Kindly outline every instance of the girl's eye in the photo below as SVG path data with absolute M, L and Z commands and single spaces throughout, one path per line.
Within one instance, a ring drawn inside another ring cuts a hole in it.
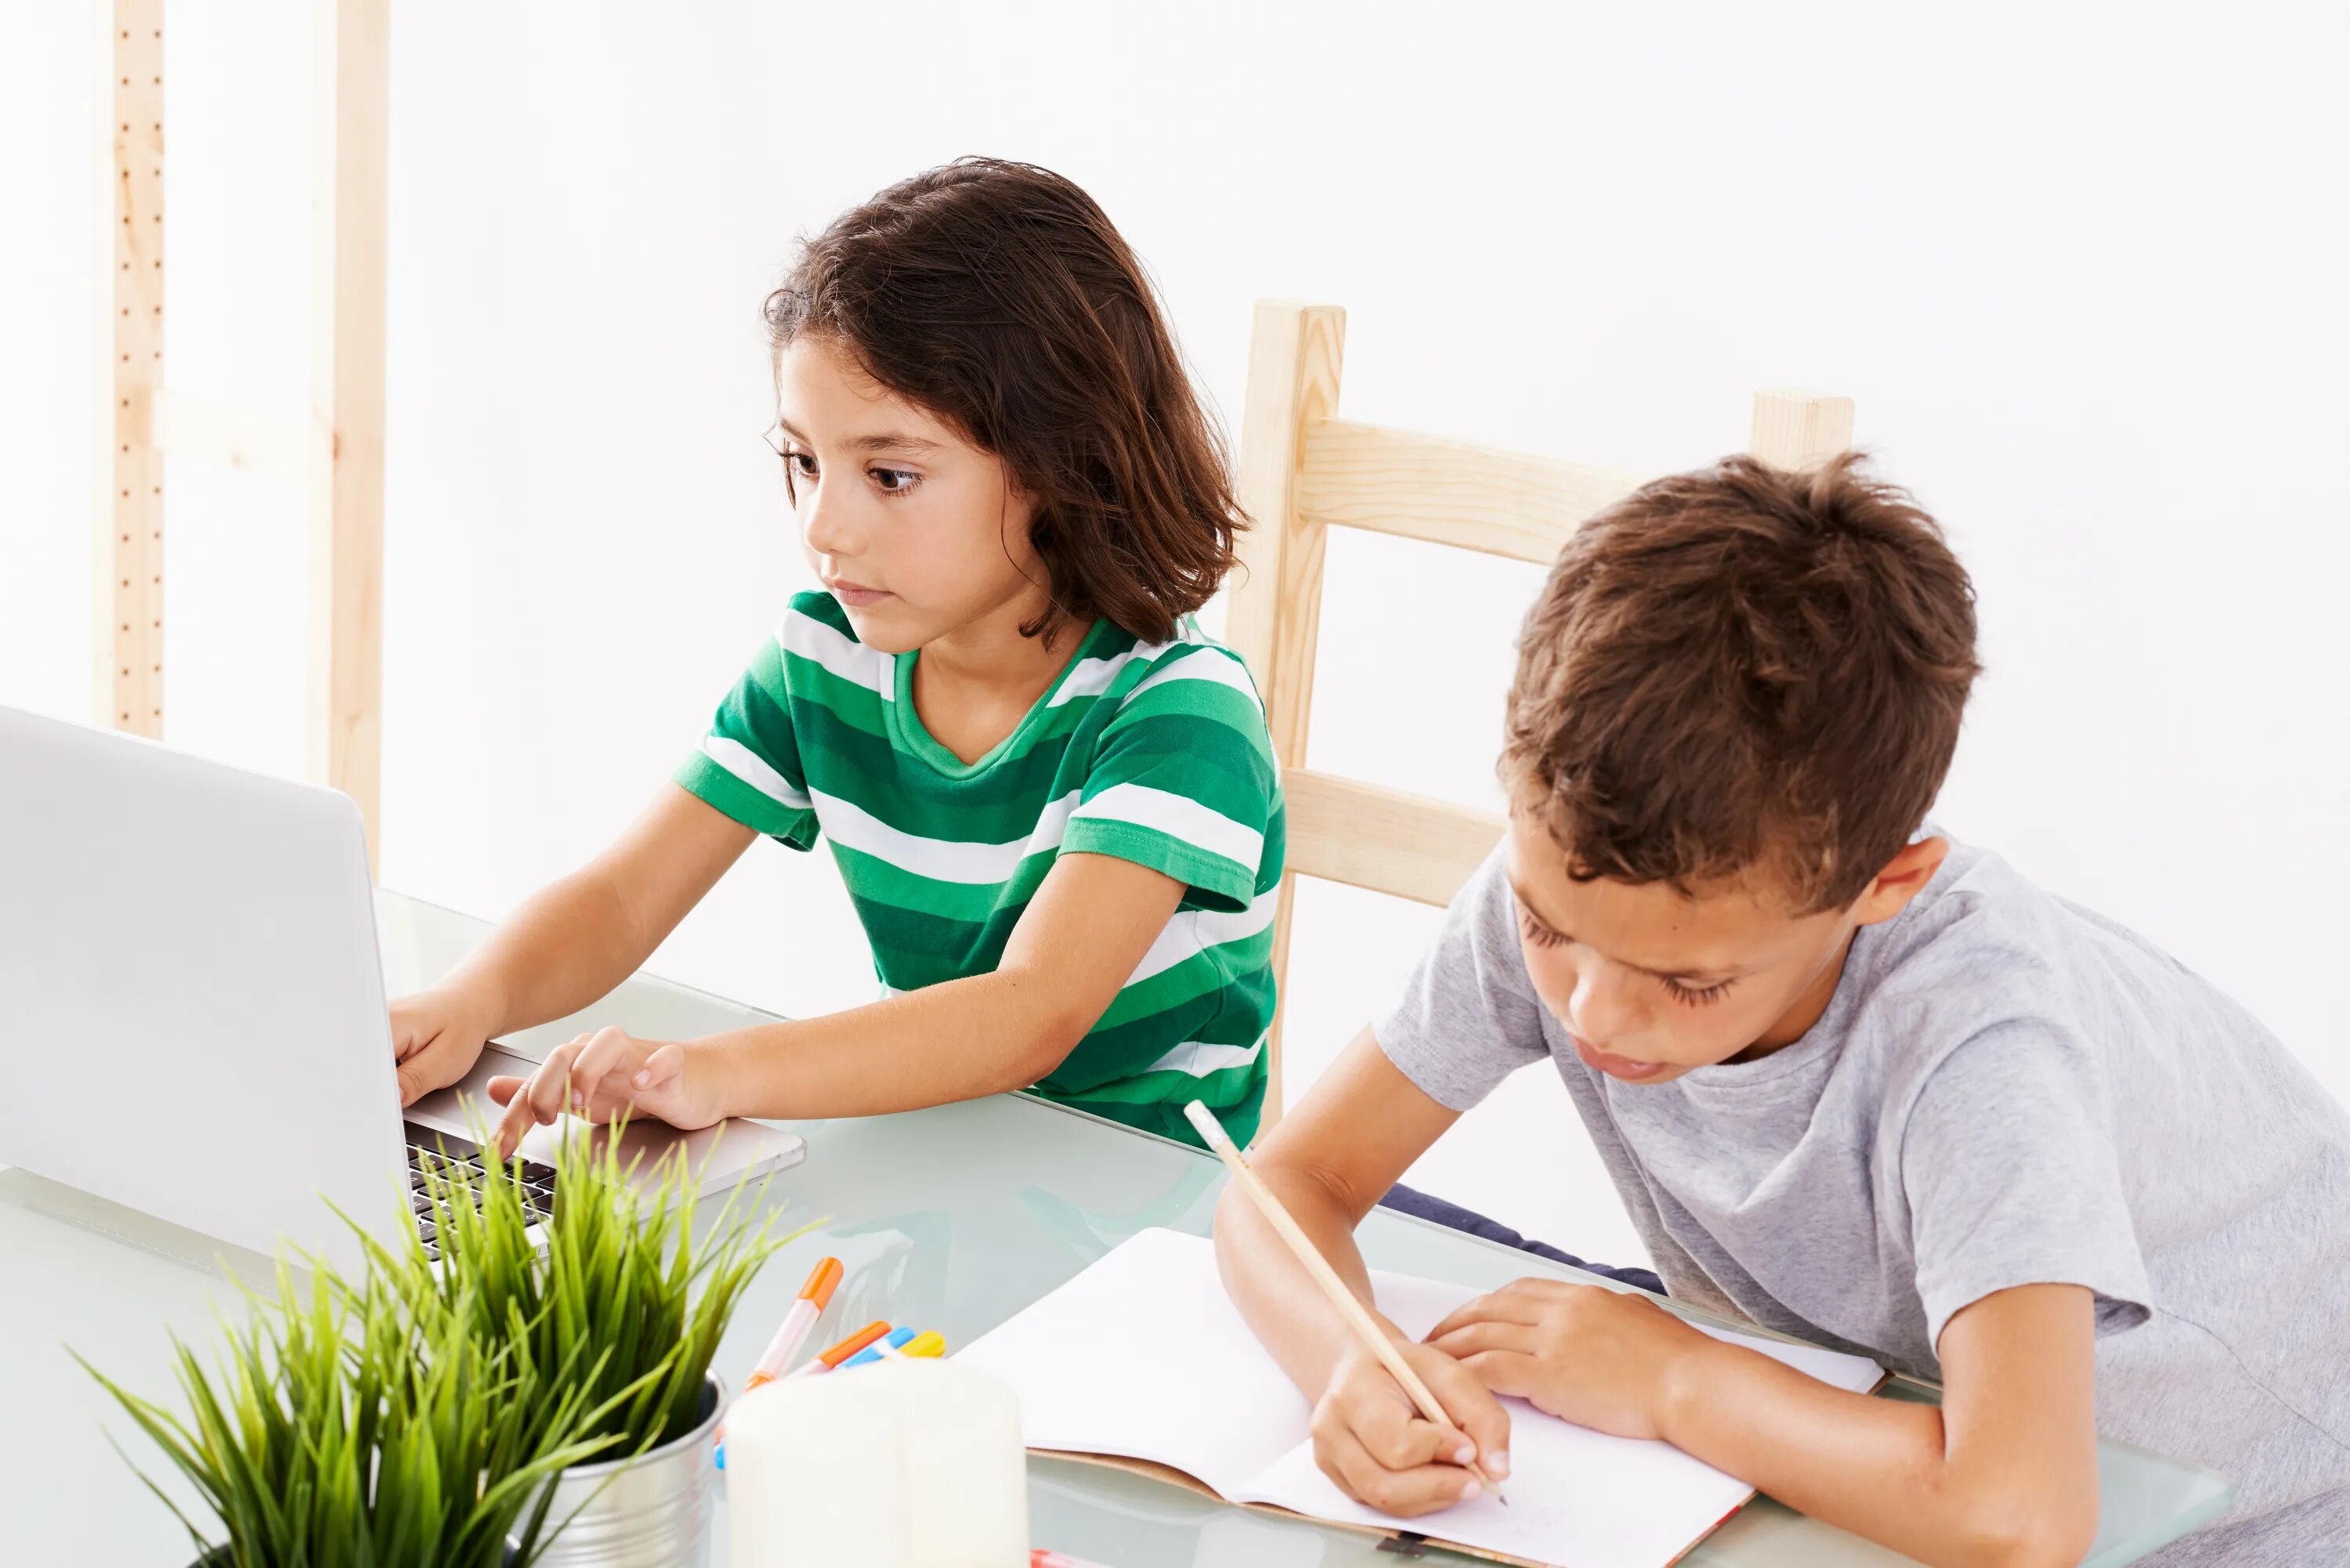
M 1717 1001 L 1731 987 L 1732 981 L 1725 981 L 1702 988 L 1692 988 L 1667 977 L 1661 981 L 1669 995 L 1679 1002 L 1692 1005 L 1701 1005 Z
M 918 481 L 919 476 L 907 471 L 880 468 L 875 468 L 868 471 L 878 485 L 885 493 L 894 495 L 907 493 Z
M 797 477 L 815 479 L 817 473 L 817 465 L 813 454 L 801 452 L 789 452 L 785 453 L 785 463 Z

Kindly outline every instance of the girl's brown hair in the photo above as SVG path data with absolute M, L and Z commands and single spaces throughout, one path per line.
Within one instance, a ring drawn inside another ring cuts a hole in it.
M 1223 443 L 1199 403 L 1143 267 L 1097 204 L 1069 180 L 1031 164 L 970 157 L 898 182 L 837 219 L 811 242 L 764 311 L 775 353 L 809 333 L 838 344 L 888 389 L 945 419 L 1004 462 L 1035 507 L 1031 539 L 1049 575 L 1050 608 L 1021 629 L 1031 637 L 1099 616 L 1146 642 L 1169 641 L 1180 618 L 1206 602 L 1233 563 L 1235 532 L 1246 523 L 1233 498 Z

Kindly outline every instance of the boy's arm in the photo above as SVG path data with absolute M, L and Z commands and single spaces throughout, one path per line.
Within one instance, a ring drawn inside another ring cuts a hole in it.
M 1706 1336 L 1641 1296 L 1546 1280 L 1525 1280 L 1465 1305 L 1430 1333 L 1430 1344 L 1460 1356 L 1492 1387 L 1577 1423 L 1634 1438 L 1660 1438 L 1808 1514 L 1939 1568 L 2034 1568 L 2076 1563 L 2093 1542 L 2097 1516 L 2092 1293 L 2079 1285 L 2032 1284 L 1999 1291 L 1954 1314 L 1938 1344 L 1946 1380 L 1941 1407 L 1870 1397 L 1831 1387 L 1759 1353 Z
M 556 1048 L 528 1080 L 494 1079 L 490 1092 L 508 1106 L 499 1138 L 509 1148 L 533 1123 L 549 1124 L 568 1108 L 599 1119 L 630 1107 L 685 1127 L 705 1126 L 729 1114 L 787 1119 L 882 1114 L 972 1098 L 1033 1085 L 1056 1068 L 1105 1012 L 1181 902 L 1186 885 L 1146 866 L 1104 855 L 1064 853 L 1022 913 L 995 971 L 931 986 L 837 1013 L 762 1025 L 684 1042 L 646 1042 L 610 1029 Z
M 1675 1382 L 1663 1407 L 1666 1439 L 1809 1514 L 1939 1567 L 2075 1565 L 2090 1548 L 2098 1521 L 2093 1295 L 2080 1285 L 2033 1284 L 2000 1291 L 1953 1314 L 1938 1345 L 1946 1381 L 1940 1408 L 1853 1395 L 1811 1380 L 1766 1356 L 1707 1339 Z
M 1228 1187 L 1218 1209 L 1214 1231 L 1220 1271 L 1231 1296 L 1258 1337 L 1315 1407 L 1314 1433 L 1317 1463 L 1353 1495 L 1388 1511 L 1409 1516 L 1449 1505 L 1475 1491 L 1459 1434 L 1424 1421 L 1242 1192 Z M 1432 1099 L 1394 1066 L 1367 1027 L 1316 1083 L 1313 1091 L 1250 1156 L 1253 1167 L 1340 1276 L 1378 1315 L 1353 1230 L 1410 1165 L 1461 1114 Z M 1394 1334 L 1397 1342 L 1492 1474 L 1505 1473 L 1508 1422 L 1496 1399 L 1452 1357 Z
M 391 1011 L 402 1104 L 464 1077 L 488 1038 L 567 1015 L 596 1002 L 634 973 L 752 843 L 756 833 L 671 782 L 611 845 L 583 867 L 547 886 L 518 906 L 456 970 L 424 992 L 394 1002 Z

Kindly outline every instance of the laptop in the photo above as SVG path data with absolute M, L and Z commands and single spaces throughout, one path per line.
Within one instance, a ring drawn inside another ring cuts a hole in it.
M 500 1115 L 484 1087 L 494 1074 L 527 1075 L 535 1060 L 494 1044 L 463 1082 L 400 1108 L 362 822 L 348 795 L 192 757 L 156 742 L 0 707 L 0 1162 L 265 1255 L 288 1242 L 348 1266 L 362 1248 L 336 1209 L 388 1242 L 411 1226 L 432 1244 L 421 1198 L 421 1149 L 478 1160 L 471 1134 Z M 623 1130 L 624 1154 L 644 1152 L 636 1178 L 651 1189 L 654 1158 L 681 1144 L 706 1194 L 800 1162 L 805 1140 L 755 1122 L 733 1120 L 690 1134 L 642 1120 Z M 542 1211 L 560 1200 L 559 1129 L 538 1128 L 523 1144 L 525 1180 Z

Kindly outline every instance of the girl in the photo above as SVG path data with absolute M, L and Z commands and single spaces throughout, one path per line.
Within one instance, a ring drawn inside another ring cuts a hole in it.
M 798 595 L 718 711 L 708 736 L 636 822 L 591 864 L 532 897 L 448 980 L 390 1008 L 403 1101 L 464 1077 L 487 1039 L 588 1006 L 632 972 L 758 836 L 803 850 L 827 838 L 871 942 L 884 999 L 838 1014 L 681 1041 L 639 1040 L 610 1027 L 559 1046 L 529 1079 L 494 1078 L 503 1148 L 567 1109 L 600 1119 L 629 1107 L 690 1129 L 732 1116 L 816 1118 L 902 1110 L 1015 1089 L 1189 1141 L 1182 1103 L 1202 1097 L 1244 1143 L 1259 1119 L 1274 994 L 1267 958 L 1284 843 L 1282 795 L 1256 691 L 1237 656 L 1202 637 L 1191 618 L 1232 564 L 1237 513 L 1219 440 L 1199 405 L 1140 265 L 1095 202 L 1068 181 L 1034 166 L 973 158 L 903 181 L 831 224 L 767 302 L 785 482 L 818 591 Z

